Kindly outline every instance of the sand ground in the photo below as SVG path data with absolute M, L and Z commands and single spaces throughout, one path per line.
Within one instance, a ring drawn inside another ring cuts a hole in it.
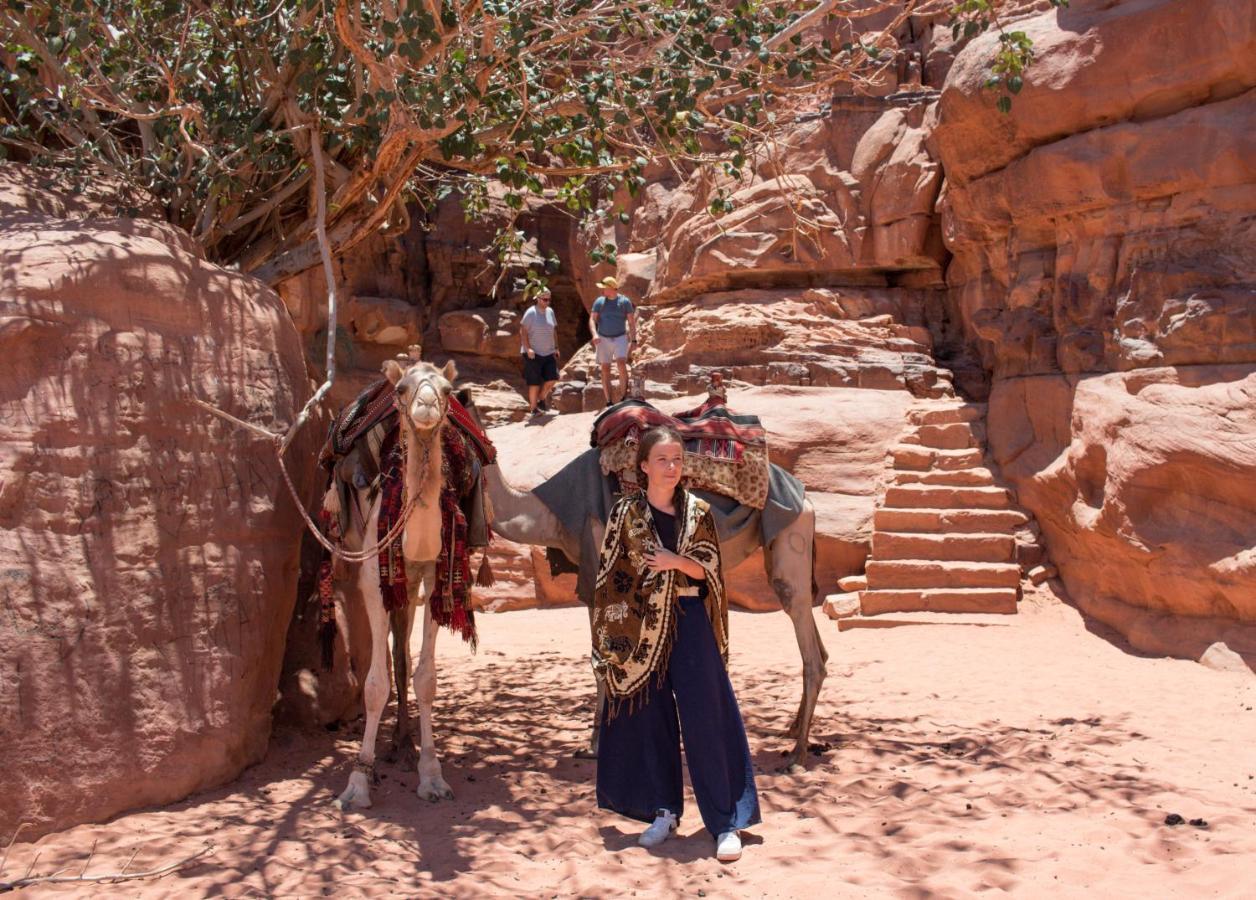
M 962 897 L 992 890 L 1024 896 L 1235 897 L 1256 895 L 1256 677 L 1213 671 L 1195 663 L 1135 656 L 1088 632 L 1073 609 L 1037 595 L 1015 617 L 899 618 L 919 623 L 838 632 L 832 621 L 818 617 L 831 656 L 812 740 L 830 746 L 801 774 L 777 774 L 785 727 L 797 703 L 800 667 L 788 618 L 781 613 L 732 613 L 733 680 L 744 707 L 765 819 L 749 833 L 741 862 L 720 865 L 695 813 L 685 817 L 678 837 L 652 853 L 636 846 L 637 825 L 595 808 L 594 763 L 571 756 L 584 739 L 592 703 L 585 612 L 579 608 L 480 616 L 481 650 L 475 657 L 448 634 L 440 640 L 439 746 L 456 799 L 436 805 L 416 799 L 414 774 L 383 763 L 373 810 L 341 816 L 329 804 L 348 776 L 356 733 L 279 731 L 267 758 L 232 784 L 169 807 L 142 811 L 13 846 L 5 871 L 10 878 L 27 870 L 79 872 L 94 843 L 90 873 L 121 869 L 135 851 L 132 870 L 160 865 L 213 842 L 213 853 L 165 878 L 119 885 L 32 888 L 24 892 L 102 896 L 709 897 Z M 1164 825 L 1168 813 L 1207 820 L 1207 828 Z

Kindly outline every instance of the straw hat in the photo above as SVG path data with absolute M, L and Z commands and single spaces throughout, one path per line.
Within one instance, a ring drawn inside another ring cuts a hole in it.
M 619 284 L 616 278 L 611 276 L 608 276 L 597 282 L 597 286 L 601 288 L 607 288 L 618 289 Z

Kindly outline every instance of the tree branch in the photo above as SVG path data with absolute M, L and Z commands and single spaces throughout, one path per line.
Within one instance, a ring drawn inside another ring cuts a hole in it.
M 114 883 L 162 877 L 179 869 L 191 862 L 214 851 L 216 847 L 211 843 L 206 843 L 201 849 L 190 855 L 161 867 L 145 871 L 132 873 L 123 872 L 86 875 L 86 865 L 81 873 L 75 876 L 51 875 L 30 875 L 8 882 L 0 881 L 0 893 L 7 892 L 39 884 L 100 883 Z M 88 864 L 92 861 L 89 855 Z

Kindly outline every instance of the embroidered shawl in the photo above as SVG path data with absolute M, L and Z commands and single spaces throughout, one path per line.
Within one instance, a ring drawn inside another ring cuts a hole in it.
M 621 497 L 609 515 L 596 578 L 592 616 L 593 669 L 606 685 L 610 715 L 614 715 L 622 703 L 636 701 L 652 676 L 660 680 L 666 675 L 667 662 L 677 623 L 680 589 L 691 586 L 688 577 L 675 569 L 657 575 L 649 572 L 642 557 L 653 548 L 662 546 L 643 490 Z M 677 492 L 678 553 L 699 563 L 706 572 L 707 595 L 705 605 L 724 663 L 728 658 L 728 616 L 718 537 L 709 504 L 687 491 Z

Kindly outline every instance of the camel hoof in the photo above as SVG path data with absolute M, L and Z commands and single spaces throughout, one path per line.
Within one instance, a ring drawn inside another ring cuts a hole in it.
M 343 813 L 355 809 L 369 809 L 372 805 L 368 783 L 365 775 L 359 772 L 355 772 L 351 774 L 349 783 L 345 790 L 333 803 L 337 810 Z
M 422 779 L 416 791 L 419 797 L 430 802 L 436 802 L 442 800 L 452 800 L 454 795 L 450 787 L 440 775 Z
M 804 762 L 805 758 L 803 754 L 796 750 L 790 752 L 779 766 L 775 770 L 777 774 L 786 774 L 795 775 L 805 773 L 806 769 Z

